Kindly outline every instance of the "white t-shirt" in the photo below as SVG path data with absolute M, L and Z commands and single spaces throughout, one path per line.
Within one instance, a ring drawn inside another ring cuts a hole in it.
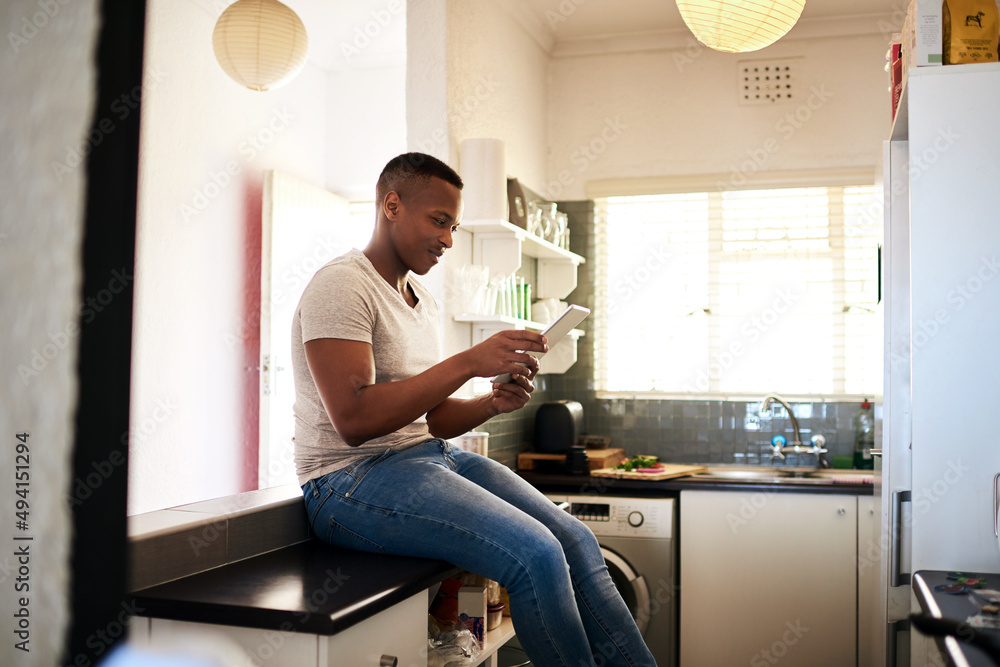
M 293 318 L 292 335 L 292 359 L 296 397 L 294 405 L 295 421 L 295 462 L 299 485 L 347 466 L 356 460 L 381 453 L 390 448 L 404 449 L 431 438 L 425 416 L 397 431 L 353 447 L 349 446 L 335 430 L 323 405 L 306 360 L 304 343 L 314 339 L 329 338 L 366 342 L 372 344 L 377 383 L 397 381 L 417 375 L 440 361 L 439 314 L 433 295 L 410 275 L 408 282 L 419 302 L 412 309 L 402 297 L 375 269 L 363 252 L 352 250 L 321 267 L 307 285 Z

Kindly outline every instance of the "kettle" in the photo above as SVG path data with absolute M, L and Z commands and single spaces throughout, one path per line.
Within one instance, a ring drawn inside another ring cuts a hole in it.
M 575 445 L 583 429 L 583 413 L 582 406 L 579 402 L 570 400 L 562 400 L 543 403 L 538 409 L 535 416 L 533 445 L 536 452 L 562 454 L 569 452 L 571 447 Z

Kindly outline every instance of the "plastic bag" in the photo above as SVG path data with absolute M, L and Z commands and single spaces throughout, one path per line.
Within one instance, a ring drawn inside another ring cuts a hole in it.
M 431 621 L 429 625 L 428 656 L 428 667 L 463 667 L 475 664 L 481 652 L 481 648 L 472 633 L 465 629 L 445 630 L 438 632 L 436 623 Z

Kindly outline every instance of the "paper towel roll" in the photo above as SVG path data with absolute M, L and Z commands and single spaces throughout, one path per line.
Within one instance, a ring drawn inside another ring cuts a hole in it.
M 507 185 L 505 144 L 501 139 L 485 138 L 472 138 L 461 141 L 461 174 L 464 184 L 463 195 L 464 207 L 463 220 L 507 219 Z

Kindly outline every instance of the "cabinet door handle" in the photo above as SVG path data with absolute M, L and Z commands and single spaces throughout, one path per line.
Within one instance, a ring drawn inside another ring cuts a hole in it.
M 379 667 L 397 667 L 398 659 L 397 657 L 383 654 L 380 660 Z
M 911 502 L 911 490 L 892 492 L 892 515 L 890 519 L 890 527 L 892 532 L 890 544 L 891 548 L 890 555 L 890 585 L 894 587 L 909 585 L 910 581 L 910 574 L 900 572 L 902 536 L 902 502 Z
M 879 457 L 883 456 L 883 449 L 870 449 L 870 454 L 874 457 L 878 456 Z

